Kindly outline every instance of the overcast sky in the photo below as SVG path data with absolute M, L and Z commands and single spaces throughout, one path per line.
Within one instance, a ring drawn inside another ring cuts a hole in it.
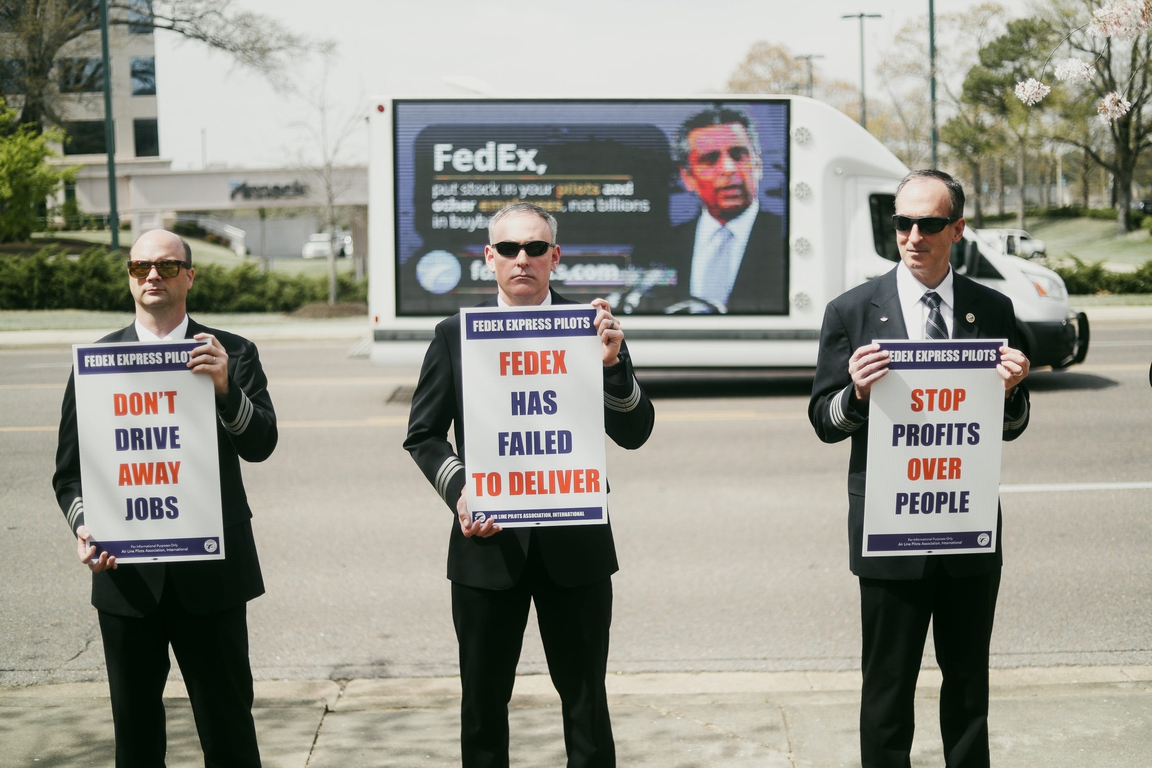
M 235 0 L 235 6 L 275 17 L 292 30 L 338 42 L 339 57 L 329 81 L 336 122 L 343 122 L 376 95 L 431 97 L 468 94 L 462 86 L 485 89 L 491 96 L 688 96 L 724 92 L 727 81 L 755 41 L 786 44 L 794 53 L 823 55 L 817 64 L 827 76 L 859 83 L 859 20 L 842 20 L 842 14 L 879 13 L 883 18 L 865 20 L 865 51 L 869 89 L 876 80 L 873 70 L 879 52 L 910 18 L 927 16 L 928 0 L 585 0 L 432 1 L 350 0 Z M 317 115 L 302 99 L 276 92 L 263 77 L 235 67 L 227 56 L 161 32 L 156 38 L 157 76 L 161 152 L 178 170 L 203 167 L 202 138 L 206 137 L 207 161 L 213 166 L 282 167 L 316 155 L 316 143 L 300 124 Z M 342 157 L 347 162 L 365 162 L 364 130 L 357 130 Z M 316 63 L 291 74 L 309 91 L 320 82 Z M 970 8 L 973 0 L 934 0 L 937 15 Z M 1027 0 L 1001 0 L 1016 16 L 1024 12 Z

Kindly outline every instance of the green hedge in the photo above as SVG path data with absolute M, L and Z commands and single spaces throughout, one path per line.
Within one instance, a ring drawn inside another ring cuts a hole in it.
M 1054 270 L 1061 276 L 1070 294 L 1085 295 L 1104 293 L 1117 294 L 1152 293 L 1152 261 L 1147 262 L 1132 273 L 1113 272 L 1105 269 L 1100 263 L 1087 264 L 1074 257 L 1075 267 L 1058 267 Z
M 0 309 L 79 309 L 105 311 L 133 311 L 133 301 L 129 291 L 124 255 L 110 254 L 104 247 L 96 246 L 71 259 L 55 248 L 45 248 L 30 256 L 0 255 Z M 255 263 L 247 263 L 231 269 L 214 264 L 197 267 L 195 285 L 188 297 L 188 309 L 193 312 L 290 312 L 304 305 L 327 301 L 327 278 L 275 273 L 263 274 Z M 338 300 L 344 302 L 365 302 L 367 295 L 367 280 L 355 281 L 350 274 L 338 274 Z

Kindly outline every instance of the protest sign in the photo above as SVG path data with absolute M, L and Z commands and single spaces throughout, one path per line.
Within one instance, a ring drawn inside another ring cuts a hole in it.
M 466 441 L 465 454 L 467 502 L 475 520 L 493 517 L 503 527 L 597 524 L 607 523 L 605 469 L 603 375 L 601 344 L 593 322 L 597 311 L 588 305 L 567 305 L 551 307 L 466 309 L 461 312 L 463 399 Z
M 73 362 L 85 524 L 97 544 L 122 563 L 221 560 L 225 557 L 222 518 L 215 399 L 211 377 L 193 374 L 187 367 L 190 351 L 202 343 L 191 341 L 74 345 Z
M 865 502 L 863 556 L 886 556 L 990 552 L 995 551 L 1004 405 L 1004 384 L 996 369 L 1003 340 L 883 341 L 875 342 L 891 353 L 887 374 L 872 386 L 869 399 L 868 469 Z

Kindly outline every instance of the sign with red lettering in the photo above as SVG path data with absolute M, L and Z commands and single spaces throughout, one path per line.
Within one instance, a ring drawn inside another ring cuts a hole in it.
M 462 368 L 465 435 L 466 497 L 474 519 L 494 518 L 503 527 L 600 524 L 607 523 L 603 399 L 603 368 L 599 337 L 594 326 L 595 309 L 587 305 L 562 305 L 545 307 L 487 308 L 464 309 L 461 313 Z
M 225 558 L 221 504 L 215 396 L 209 376 L 193 375 L 187 366 L 190 351 L 202 343 L 190 341 L 77 345 L 72 348 L 85 523 L 97 544 L 122 563 L 218 560 Z
M 889 372 L 870 389 L 868 420 L 868 461 L 863 544 L 863 556 L 983 553 L 995 552 L 1004 406 L 1004 383 L 996 369 L 1005 340 L 877 341 L 890 355 Z

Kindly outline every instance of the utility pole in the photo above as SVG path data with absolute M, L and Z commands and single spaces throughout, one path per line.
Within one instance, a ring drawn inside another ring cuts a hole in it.
M 935 45 L 934 0 L 928 0 L 929 8 L 929 45 L 930 67 L 930 105 L 931 127 L 931 168 L 938 169 L 938 132 L 936 102 L 936 52 Z
M 108 225 L 111 231 L 111 247 L 114 251 L 119 249 L 119 220 L 117 208 L 117 186 L 114 155 L 115 149 L 115 138 L 111 94 L 111 71 L 109 49 L 108 0 L 99 0 L 102 49 L 103 87 L 105 134 L 109 191 L 109 204 L 110 208 Z
M 842 19 L 859 19 L 860 51 L 860 122 L 861 126 L 866 128 L 865 72 L 864 39 L 864 20 L 867 18 L 881 18 L 881 14 L 866 14 L 862 12 L 857 14 L 847 14 L 842 16 Z
M 814 88 L 813 65 L 812 60 L 818 58 L 824 58 L 824 55 L 809 54 L 807 55 L 799 55 L 794 58 L 801 60 L 805 60 L 807 68 L 807 97 L 812 98 L 814 94 Z

